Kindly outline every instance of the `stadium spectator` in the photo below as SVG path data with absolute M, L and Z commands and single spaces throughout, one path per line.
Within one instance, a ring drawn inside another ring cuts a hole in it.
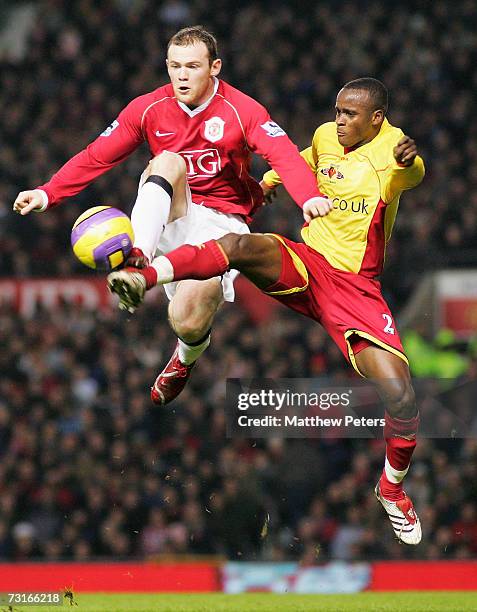
M 299 559 L 308 564 L 332 558 L 402 558 L 402 547 L 396 547 L 391 533 L 380 519 L 380 509 L 372 495 L 362 495 L 373 485 L 372 477 L 381 464 L 384 443 L 379 440 L 233 440 L 226 438 L 223 403 L 218 389 L 211 389 L 200 369 L 220 371 L 229 348 L 225 342 L 199 366 L 198 374 L 183 398 L 178 399 L 174 415 L 146 410 L 135 388 L 147 385 L 147 373 L 134 356 L 129 366 L 132 375 L 118 379 L 102 367 L 125 334 L 114 318 L 79 308 L 71 319 L 71 308 L 63 304 L 50 311 L 39 310 L 32 319 L 14 317 L 4 306 L 0 314 L 5 349 L 2 353 L 0 440 L 0 555 L 6 559 L 90 559 L 98 557 L 125 557 L 175 553 L 226 554 L 235 559 Z M 434 441 L 421 439 L 408 487 L 417 498 L 427 527 L 422 544 L 413 558 L 463 558 L 475 555 L 475 486 L 477 470 L 477 446 L 474 439 L 455 439 Z M 72 401 L 70 413 L 64 418 L 65 398 L 75 381 L 74 364 L 81 364 L 87 377 L 97 382 L 95 395 L 88 395 L 88 403 Z M 282 330 L 278 340 L 291 348 L 305 331 L 306 322 L 290 325 L 290 313 L 280 309 L 267 325 Z M 154 306 L 147 304 L 137 314 L 138 340 L 145 343 Z M 256 377 L 267 367 L 268 356 L 265 351 L 253 360 L 249 372 Z M 217 321 L 217 333 L 226 339 L 231 324 L 225 310 Z M 102 330 L 99 335 L 88 334 L 82 343 L 75 343 L 78 327 Z M 55 339 L 55 358 L 42 362 L 35 354 L 49 355 L 51 336 Z M 236 352 L 245 361 L 251 343 Z M 349 509 L 361 508 L 358 524 Z M 345 364 L 335 374 L 342 381 Z M 16 338 L 22 338 L 22 350 L 19 354 Z M 240 315 L 245 328 L 253 325 Z

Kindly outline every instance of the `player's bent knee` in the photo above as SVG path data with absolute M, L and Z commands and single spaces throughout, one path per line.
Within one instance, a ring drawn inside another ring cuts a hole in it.
M 149 166 L 150 170 L 150 174 L 156 174 L 162 176 L 171 182 L 176 182 L 186 176 L 186 164 L 183 158 L 179 154 L 168 151 L 163 151 L 152 159 Z
M 192 343 L 197 342 L 202 339 L 209 329 L 210 329 L 211 325 L 210 323 L 206 323 L 200 326 L 195 325 L 186 321 L 180 324 L 179 325 L 176 321 L 173 325 L 171 321 L 171 326 L 177 336 L 185 342 L 188 343 Z
M 176 335 L 186 342 L 195 342 L 201 339 L 210 328 L 217 308 L 212 307 L 206 310 L 186 312 L 178 313 L 170 312 L 169 317 L 170 324 Z
M 201 297 L 200 300 L 192 299 L 182 299 L 178 302 L 174 300 L 169 304 L 168 312 L 170 325 L 176 334 L 186 342 L 194 342 L 202 338 L 211 326 L 214 316 L 221 304 L 223 300 L 221 292 L 217 292 L 217 295 L 209 295 Z
M 386 391 L 386 408 L 391 417 L 405 420 L 413 418 L 417 413 L 415 393 L 411 384 L 405 380 L 396 380 L 392 382 L 392 384 Z

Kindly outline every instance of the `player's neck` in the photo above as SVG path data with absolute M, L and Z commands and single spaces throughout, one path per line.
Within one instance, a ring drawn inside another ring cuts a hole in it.
M 353 145 L 348 147 L 344 147 L 346 153 L 353 151 L 371 142 L 375 139 L 379 132 L 379 129 L 377 132 L 364 139 Z
M 216 89 L 216 80 L 213 76 L 209 80 L 208 86 L 206 91 L 199 101 L 193 104 L 187 105 L 188 108 L 192 111 L 201 106 L 205 104 L 212 98 L 215 93 Z

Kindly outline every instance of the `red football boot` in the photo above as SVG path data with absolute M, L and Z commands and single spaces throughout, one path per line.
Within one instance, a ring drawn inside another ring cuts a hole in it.
M 187 366 L 181 362 L 178 355 L 178 345 L 176 348 L 171 358 L 163 370 L 156 379 L 151 389 L 151 399 L 154 404 L 159 405 L 163 405 L 167 404 L 176 398 L 183 390 L 190 376 L 191 371 L 195 364 L 195 362 Z

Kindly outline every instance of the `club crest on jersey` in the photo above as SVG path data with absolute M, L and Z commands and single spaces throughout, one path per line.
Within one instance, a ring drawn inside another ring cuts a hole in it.
M 224 132 L 224 126 L 225 122 L 222 118 L 218 117 L 214 117 L 205 121 L 204 137 L 211 142 L 216 142 L 223 138 Z
M 331 180 L 334 176 L 337 179 L 342 179 L 345 177 L 342 173 L 332 166 L 328 167 L 330 168 L 322 168 L 320 171 L 323 175 L 328 176 Z
M 266 132 L 268 136 L 273 137 L 285 136 L 286 135 L 284 130 L 276 123 L 272 121 L 268 121 L 266 122 L 260 126 Z

